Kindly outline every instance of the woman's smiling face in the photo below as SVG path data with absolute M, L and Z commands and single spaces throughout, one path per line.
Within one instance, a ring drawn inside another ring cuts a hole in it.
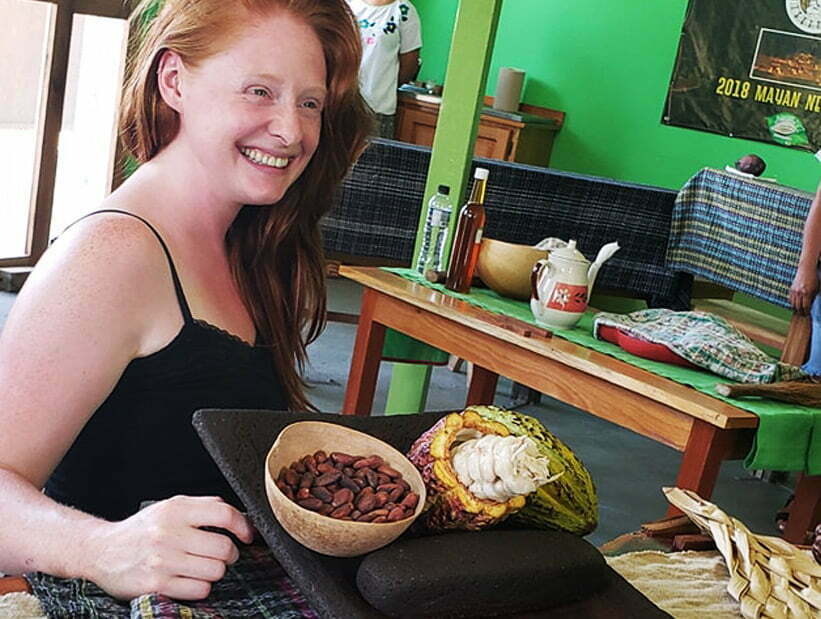
M 173 53 L 167 52 L 160 66 L 160 80 L 165 83 L 164 99 L 179 113 L 180 127 L 174 142 L 180 141 L 195 178 L 201 178 L 209 195 L 219 200 L 242 204 L 266 205 L 279 201 L 304 170 L 318 146 L 326 87 L 326 66 L 321 43 L 310 25 L 286 12 L 281 11 L 268 16 L 261 16 L 239 30 L 231 46 L 194 67 L 184 66 Z

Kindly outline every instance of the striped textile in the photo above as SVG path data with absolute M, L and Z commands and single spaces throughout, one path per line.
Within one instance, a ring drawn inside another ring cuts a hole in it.
M 682 271 L 783 307 L 790 307 L 787 296 L 798 262 L 804 224 L 813 196 L 798 190 L 756 180 L 749 180 L 727 172 L 705 168 L 688 180 L 678 194 L 673 212 L 669 248 L 667 254 L 667 268 Z
M 491 159 L 475 158 L 473 165 L 488 168 L 490 173 L 486 199 L 486 237 L 514 243 L 534 244 L 546 237 L 576 239 L 580 250 L 591 260 L 605 242 L 618 241 L 622 249 L 602 267 L 597 279 L 598 288 L 623 290 L 648 300 L 651 306 L 688 309 L 692 277 L 674 272 L 664 264 L 676 191 L 559 171 L 553 169 Z M 343 183 L 334 207 L 321 223 L 325 250 L 360 257 L 383 258 L 410 264 L 412 257 L 430 158 L 430 149 L 391 140 L 374 139 Z
M 91 582 L 78 579 L 62 579 L 40 573 L 26 574 L 34 595 L 39 599 L 44 612 L 52 619 L 128 618 L 133 619 L 213 619 L 251 617 L 285 619 L 318 619 L 318 615 L 309 607 L 305 599 L 263 543 L 241 547 L 241 558 L 228 569 L 224 578 L 213 585 L 210 595 L 203 601 L 180 602 L 158 594 L 147 594 L 128 601 L 115 600 Z

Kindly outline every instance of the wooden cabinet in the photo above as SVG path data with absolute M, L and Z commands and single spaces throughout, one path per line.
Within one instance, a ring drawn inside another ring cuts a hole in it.
M 530 111 L 504 117 L 488 112 L 481 114 L 474 152 L 478 156 L 543 166 L 548 166 L 555 136 L 561 126 L 564 113 L 530 106 Z M 437 97 L 414 95 L 399 94 L 396 123 L 396 140 L 432 147 L 440 105 Z M 533 114 L 542 110 L 544 115 Z

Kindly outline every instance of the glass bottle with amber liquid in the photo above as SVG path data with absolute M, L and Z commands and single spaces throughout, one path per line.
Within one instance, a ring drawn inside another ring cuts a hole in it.
M 486 187 L 489 171 L 484 168 L 476 168 L 474 175 L 474 183 L 470 197 L 460 212 L 455 237 L 453 243 L 445 287 L 458 293 L 465 293 L 469 291 L 477 263 L 486 217 L 484 206 Z

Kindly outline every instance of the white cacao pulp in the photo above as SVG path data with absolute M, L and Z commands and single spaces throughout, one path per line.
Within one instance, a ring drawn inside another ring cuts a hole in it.
M 504 502 L 517 495 L 528 495 L 543 485 L 558 478 L 561 474 L 551 477 L 549 469 L 549 460 L 539 453 L 536 443 L 529 437 L 500 436 L 489 434 L 474 438 L 466 433 L 459 438 L 467 439 L 451 450 L 452 464 L 459 480 L 475 497 L 500 502 Z M 478 431 L 470 433 L 474 436 L 479 435 Z

